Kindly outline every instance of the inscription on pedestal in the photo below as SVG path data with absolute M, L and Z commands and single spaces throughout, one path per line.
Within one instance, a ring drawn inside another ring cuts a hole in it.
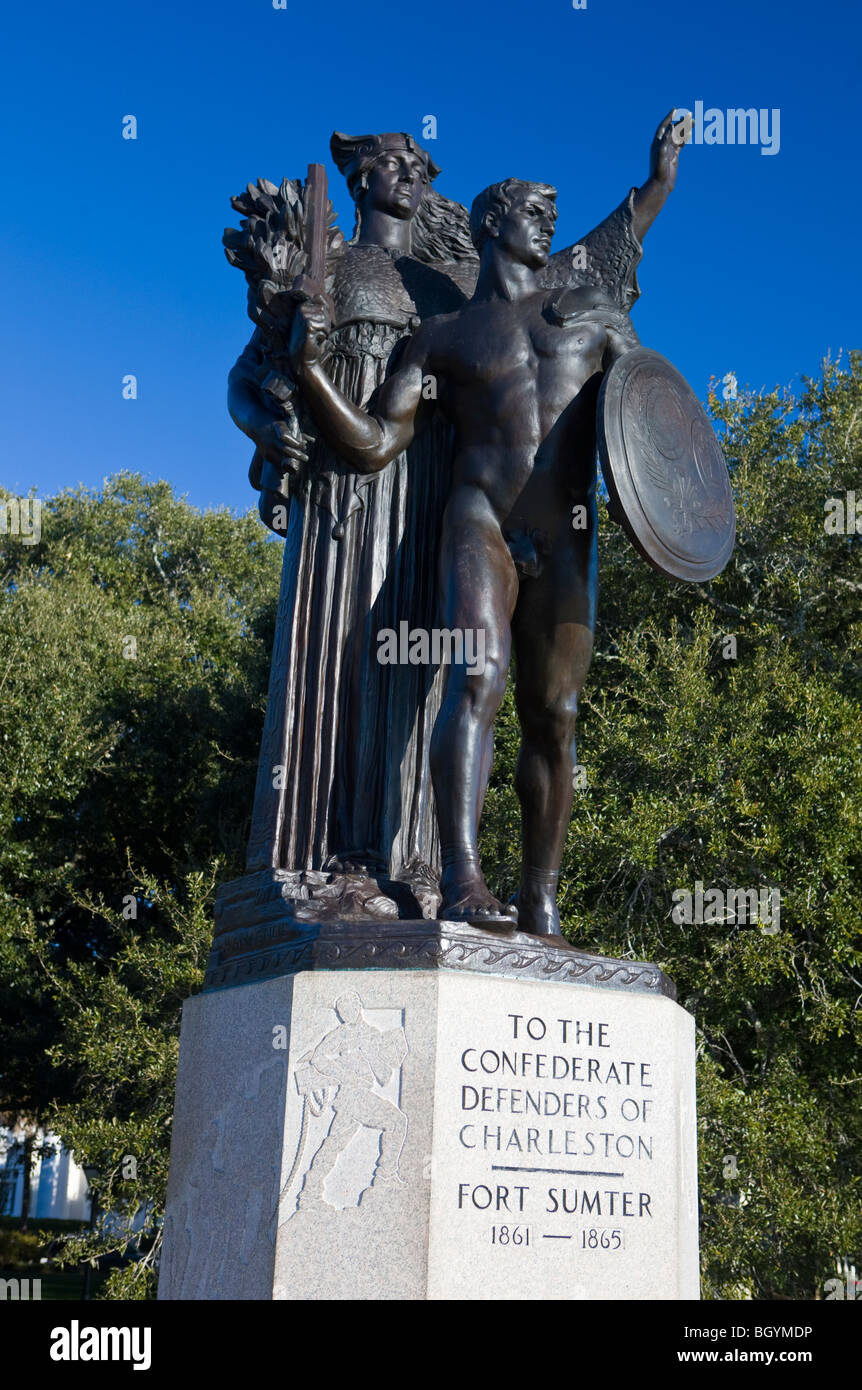
M 433 1166 L 432 1235 L 461 1253 L 452 1267 L 440 1271 L 432 1259 L 432 1292 L 438 1296 L 471 1296 L 498 1297 L 510 1296 L 516 1260 L 534 1297 L 650 1297 L 650 1288 L 637 1286 L 664 1251 L 675 1266 L 681 1158 L 677 1125 L 680 1096 L 675 1074 L 672 1029 L 660 1035 L 639 1025 L 630 1000 L 571 991 L 565 1009 L 551 991 L 540 987 L 523 990 L 536 1001 L 521 1000 L 519 1012 L 504 1003 L 472 1014 L 460 1010 L 441 1031 Z
M 467 1080 L 461 1083 L 460 1107 L 466 1121 L 459 1127 L 458 1142 L 465 1150 L 478 1150 L 491 1159 L 489 1183 L 460 1182 L 457 1207 L 492 1213 L 491 1243 L 530 1245 L 532 1239 L 573 1239 L 583 1248 L 621 1249 L 625 1232 L 613 1223 L 652 1217 L 649 1168 L 655 1150 L 653 1064 L 641 1059 L 613 1058 L 613 1045 L 608 1022 L 509 1014 L 510 1036 L 501 1048 L 465 1047 L 459 1062 Z M 498 1223 L 511 1217 L 521 1223 L 510 1230 Z

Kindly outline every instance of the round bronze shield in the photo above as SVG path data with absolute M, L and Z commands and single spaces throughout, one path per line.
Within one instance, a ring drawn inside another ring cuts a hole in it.
M 598 439 L 600 460 L 613 511 L 640 555 L 658 571 L 674 579 L 705 582 L 720 573 L 732 554 L 735 538 L 735 513 L 726 463 L 708 417 L 686 380 L 662 355 L 640 346 L 620 356 L 604 377 L 598 401 Z

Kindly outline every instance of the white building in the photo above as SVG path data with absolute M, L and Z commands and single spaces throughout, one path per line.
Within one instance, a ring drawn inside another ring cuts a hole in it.
M 90 1214 L 87 1179 L 83 1170 L 75 1161 L 71 1152 L 64 1148 L 58 1136 L 40 1129 L 34 1141 L 35 1155 L 31 1177 L 30 1219 L 62 1219 L 86 1221 Z M 23 1132 L 19 1129 L 0 1128 L 0 1216 L 21 1216 L 24 1182 L 23 1159 Z

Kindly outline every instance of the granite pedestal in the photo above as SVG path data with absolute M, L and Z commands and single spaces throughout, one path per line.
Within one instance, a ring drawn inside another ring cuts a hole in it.
M 160 1299 L 689 1299 L 698 1297 L 694 1020 L 673 1000 L 673 986 L 655 966 L 592 956 L 512 932 L 493 932 L 426 921 L 304 928 L 289 947 L 299 969 L 285 974 L 285 941 L 224 961 L 214 952 L 208 990 L 184 1008 Z

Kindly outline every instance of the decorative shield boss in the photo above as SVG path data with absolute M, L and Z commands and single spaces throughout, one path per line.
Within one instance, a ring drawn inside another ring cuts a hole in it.
M 610 510 L 643 558 L 660 573 L 677 580 L 706 581 L 720 573 L 732 554 L 735 538 L 735 513 L 726 462 L 708 417 L 687 381 L 662 355 L 640 346 L 620 356 L 604 377 L 598 401 L 598 442 L 602 471 L 610 498 Z

